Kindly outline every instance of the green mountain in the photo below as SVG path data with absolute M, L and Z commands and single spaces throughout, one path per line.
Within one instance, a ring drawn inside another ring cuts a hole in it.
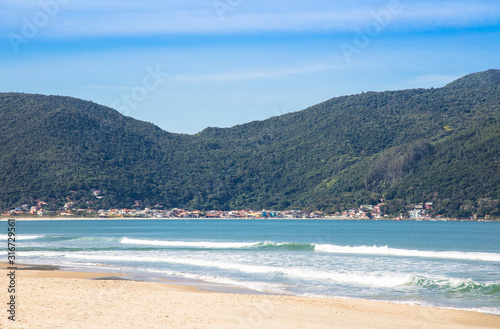
M 381 198 L 387 200 L 384 209 L 387 213 L 397 213 L 405 210 L 407 204 L 433 202 L 435 212 L 442 215 L 467 217 L 472 214 L 500 216 L 500 70 L 490 70 L 465 76 L 442 88 L 376 92 L 334 98 L 305 110 L 229 128 L 208 128 L 195 135 L 171 134 L 153 125 L 124 116 L 112 109 L 70 97 L 9 93 L 0 93 L 0 207 L 4 209 L 42 199 L 55 208 L 71 200 L 79 207 L 131 207 L 136 200 L 143 204 L 196 209 L 215 209 L 270 208 L 278 210 L 293 208 L 339 211 L 365 204 L 377 204 Z M 93 194 L 93 190 L 100 190 L 99 199 Z

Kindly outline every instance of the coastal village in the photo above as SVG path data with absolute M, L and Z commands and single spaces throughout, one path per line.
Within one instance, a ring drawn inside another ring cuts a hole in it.
M 406 220 L 428 220 L 445 219 L 438 216 L 434 219 L 430 214 L 433 204 L 429 202 L 421 204 L 412 205 L 413 209 L 395 218 L 386 215 L 382 215 L 381 207 L 383 203 L 376 205 L 362 205 L 358 208 L 330 214 L 319 211 L 314 211 L 310 212 L 299 210 L 276 211 L 272 210 L 240 210 L 224 211 L 214 210 L 208 211 L 192 210 L 188 210 L 176 208 L 170 209 L 163 209 L 163 205 L 157 204 L 151 208 L 139 208 L 140 202 L 136 202 L 133 208 L 113 209 L 83 209 L 75 208 L 74 202 L 67 202 L 62 209 L 55 211 L 48 211 L 44 207 L 48 204 L 41 200 L 35 200 L 35 205 L 24 204 L 1 214 L 2 217 L 21 216 L 74 218 L 107 218 L 111 219 L 116 218 L 131 219 L 135 218 L 180 219 L 296 219 L 372 219 L 376 220 L 383 219 Z

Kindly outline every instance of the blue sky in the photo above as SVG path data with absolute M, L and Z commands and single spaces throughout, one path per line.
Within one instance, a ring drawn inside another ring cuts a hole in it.
M 465 74 L 500 67 L 500 3 L 496 0 L 460 1 L 436 1 L 256 0 L 186 0 L 182 1 L 124 0 L 119 1 L 25 0 L 21 2 L 4 1 L 0 6 L 0 91 L 9 91 L 73 96 L 113 107 L 126 115 L 153 123 L 170 132 L 193 134 L 207 127 L 227 127 L 303 109 L 333 97 L 363 92 L 413 88 L 440 87 Z

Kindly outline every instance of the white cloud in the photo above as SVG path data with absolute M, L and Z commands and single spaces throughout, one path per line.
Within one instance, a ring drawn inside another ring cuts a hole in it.
M 427 29 L 452 27 L 456 28 L 495 25 L 500 24 L 500 7 L 498 2 L 486 1 L 477 1 L 473 2 L 465 1 L 443 1 L 429 2 L 424 1 L 420 2 L 414 2 L 407 4 L 402 1 L 403 12 L 395 18 L 396 25 L 406 26 L 417 29 Z
M 354 26 L 361 27 L 373 20 L 372 12 L 386 11 L 392 0 L 355 1 L 293 0 L 243 0 L 239 1 L 215 0 L 157 1 L 156 0 L 102 1 L 91 0 L 84 1 L 69 0 L 68 4 L 61 5 L 57 14 L 44 29 L 46 36 L 55 37 L 146 35 L 148 34 L 219 33 L 231 33 L 273 31 L 314 31 L 318 32 L 351 31 Z M 486 26 L 500 24 L 500 7 L 497 0 L 461 1 L 438 0 L 434 1 L 407 1 L 399 1 L 403 11 L 392 16 L 388 29 L 430 29 L 444 27 Z M 13 32 L 21 29 L 23 16 L 29 19 L 41 8 L 37 1 L 18 2 L 9 2 L 3 4 L 3 8 L 0 14 L 0 31 Z M 224 10 L 214 8 L 214 3 L 225 3 Z M 61 0 L 42 0 L 46 2 Z
M 222 81 L 236 81 L 252 79 L 273 78 L 301 74 L 314 73 L 339 68 L 334 66 L 320 65 L 316 65 L 312 66 L 306 66 L 280 69 L 258 70 L 232 73 L 214 74 L 192 74 L 194 75 L 187 74 L 174 76 L 170 77 L 172 81 L 185 82 L 199 82 Z

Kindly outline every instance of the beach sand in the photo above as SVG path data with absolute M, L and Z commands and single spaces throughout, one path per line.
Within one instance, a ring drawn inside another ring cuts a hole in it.
M 192 287 L 166 283 L 120 280 L 120 274 L 60 271 L 47 267 L 16 270 L 16 322 L 8 320 L 7 308 L 9 279 L 7 275 L 6 265 L 2 264 L 0 283 L 3 309 L 0 318 L 0 328 L 135 328 L 178 328 L 245 329 L 264 328 L 268 329 L 329 328 L 398 328 L 500 328 L 500 316 L 479 313 L 373 301 L 329 298 L 313 298 L 271 295 L 258 295 L 204 292 Z M 94 278 L 112 278 L 98 281 Z

